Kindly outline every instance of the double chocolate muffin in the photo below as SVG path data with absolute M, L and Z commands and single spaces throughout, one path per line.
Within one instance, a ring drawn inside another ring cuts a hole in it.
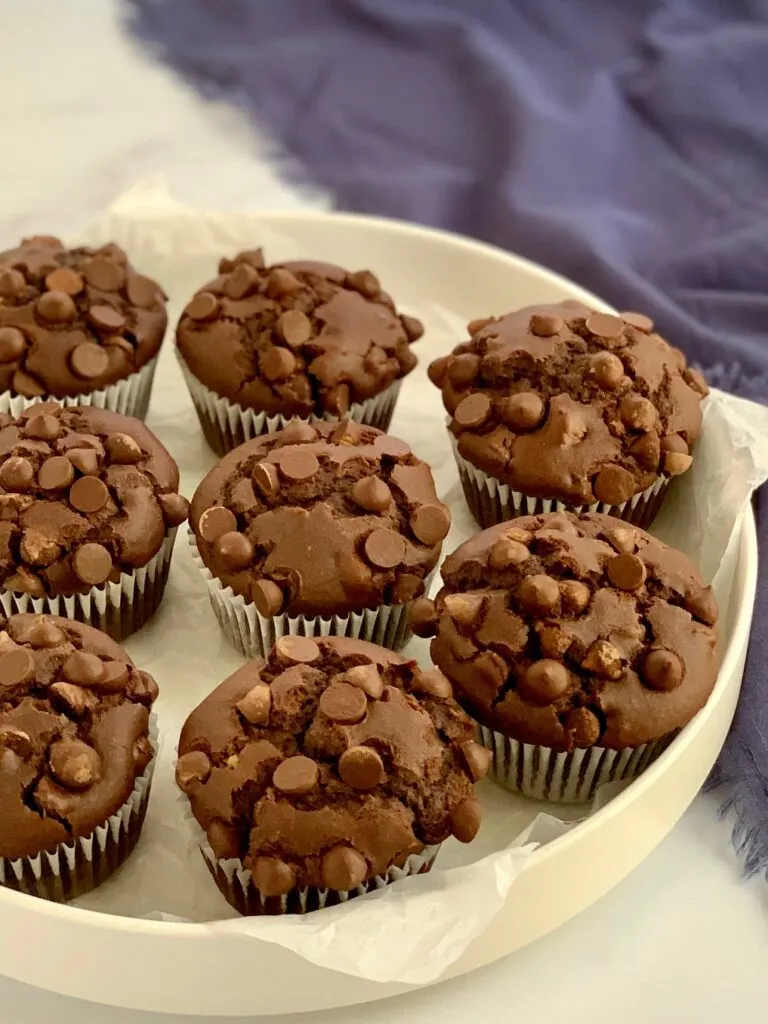
M 614 315 L 594 311 L 572 300 L 560 304 L 529 307 L 496 319 L 473 321 L 469 326 L 471 339 L 431 364 L 428 375 L 441 390 L 444 404 L 451 418 L 449 428 L 465 496 L 475 518 L 482 527 L 523 514 L 568 509 L 606 512 L 647 528 L 657 513 L 670 479 L 689 470 L 702 421 L 701 400 L 709 391 L 700 373 L 687 367 L 684 355 L 653 331 L 653 321 L 638 313 Z
M 182 730 L 176 776 L 204 833 L 201 846 L 209 869 L 228 901 L 243 914 L 301 913 L 348 899 L 408 875 L 429 871 L 442 841 L 453 835 L 464 843 L 472 840 L 480 827 L 481 809 L 473 788 L 488 768 L 488 753 L 473 740 L 473 726 L 453 699 L 449 681 L 437 670 L 424 671 L 382 647 L 349 639 L 280 637 L 267 662 L 252 661 L 226 680 L 190 715 Z
M 57 238 L 38 236 L 23 241 L 20 246 L 0 254 L 0 410 L 17 414 L 40 397 L 60 400 L 65 405 L 96 403 L 116 412 L 143 418 L 148 407 L 156 359 L 167 325 L 165 296 L 157 283 L 133 270 L 124 252 L 112 243 L 97 249 L 81 247 L 69 250 Z
M 424 333 L 421 323 L 399 313 L 371 271 L 350 272 L 321 262 L 295 261 L 266 267 L 261 250 L 256 249 L 220 261 L 219 276 L 199 290 L 185 308 L 177 329 L 178 353 L 203 430 L 210 445 L 221 455 L 256 435 L 281 429 L 290 418 L 350 418 L 387 430 L 402 379 L 417 363 L 409 345 Z
M 6 614 L 31 608 L 80 619 L 120 639 L 142 626 L 159 605 L 165 587 L 176 527 L 187 518 L 188 503 L 178 493 L 179 470 L 168 452 L 140 421 L 95 407 L 67 408 L 48 403 L 34 405 L 16 419 L 0 413 L 0 602 Z
M 422 596 L 450 526 L 450 512 L 437 498 L 430 467 L 415 456 L 405 442 L 349 420 L 332 424 L 295 421 L 281 432 L 253 439 L 224 457 L 200 484 L 192 501 L 190 520 L 201 569 L 207 579 L 213 607 L 227 635 L 246 655 L 265 654 L 280 634 L 327 632 L 372 640 L 397 650 L 408 638 L 406 607 L 416 597 Z
M 20 614 L 3 621 L 0 633 L 0 885 L 62 902 L 100 885 L 125 860 L 139 839 L 149 796 L 153 748 L 149 733 L 150 710 L 159 690 L 151 676 L 135 667 L 125 651 L 103 633 L 78 622 L 51 616 Z
M 532 796 L 568 801 L 588 799 L 602 782 L 637 775 L 705 704 L 715 685 L 719 663 L 716 598 L 687 557 L 640 530 L 601 514 L 550 513 L 497 525 L 468 540 L 446 559 L 442 567 L 444 586 L 434 601 L 420 600 L 412 607 L 411 618 L 416 633 L 432 637 L 431 656 L 451 681 L 458 700 L 479 724 L 484 744 L 493 752 L 494 775 L 514 789 Z

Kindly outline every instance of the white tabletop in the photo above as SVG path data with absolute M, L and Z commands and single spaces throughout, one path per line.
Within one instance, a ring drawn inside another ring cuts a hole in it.
M 99 208 L 141 176 L 165 172 L 173 192 L 185 201 L 210 207 L 279 209 L 323 203 L 322 196 L 299 193 L 278 178 L 267 146 L 233 113 L 204 103 L 164 69 L 151 65 L 119 35 L 116 0 L 27 0 L 17 5 L 5 4 L 0 19 L 3 46 L 0 79 L 4 99 L 0 125 L 4 166 L 0 191 L 0 248 L 29 233 L 65 233 L 83 226 Z M 745 883 L 730 843 L 730 827 L 717 819 L 717 799 L 700 795 L 664 844 L 620 887 L 565 927 L 517 954 L 468 977 L 364 1008 L 279 1019 L 289 1024 L 351 1024 L 365 1018 L 367 1024 L 401 1021 L 449 1024 L 467 1019 L 505 1021 L 532 1014 L 547 1022 L 561 1014 L 573 1024 L 619 1020 L 624 1024 L 718 1024 L 728 1018 L 749 1024 L 766 1019 L 768 1000 L 765 954 L 768 937 L 768 887 L 761 878 Z M 110 1010 L 60 998 L 0 978 L 0 1024 L 149 1024 L 183 1019 Z

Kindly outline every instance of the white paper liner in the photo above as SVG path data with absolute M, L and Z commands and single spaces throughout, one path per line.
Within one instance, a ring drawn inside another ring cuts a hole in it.
M 597 512 L 611 515 L 645 529 L 651 524 L 660 508 L 670 481 L 661 475 L 650 487 L 618 505 L 610 505 L 603 502 L 578 506 L 569 505 L 557 500 L 527 496 L 509 487 L 470 463 L 459 454 L 456 438 L 448 432 L 466 499 L 477 522 L 484 528 L 521 516 L 538 514 L 556 511 L 571 511 L 576 513 Z
M 408 622 L 408 611 L 412 602 L 396 605 L 385 605 L 344 616 L 335 615 L 328 618 L 280 615 L 265 617 L 260 614 L 254 604 L 224 585 L 205 564 L 199 552 L 194 533 L 189 529 L 189 543 L 193 560 L 206 582 L 212 607 L 222 630 L 233 645 L 248 658 L 268 656 L 277 639 L 285 635 L 346 637 L 368 641 L 398 651 L 414 636 Z M 434 569 L 424 580 L 426 594 L 434 574 Z
M 478 724 L 478 736 L 480 741 L 491 753 L 489 776 L 512 791 L 533 799 L 562 803 L 579 803 L 592 801 L 600 787 L 608 783 L 629 780 L 641 774 L 668 746 L 676 733 L 666 735 L 654 741 L 634 747 L 617 750 L 601 747 L 577 748 L 569 752 L 559 752 L 544 746 L 520 742 Z
M 223 455 L 254 437 L 282 430 L 294 417 L 286 417 L 280 414 L 272 415 L 245 408 L 222 397 L 206 387 L 192 374 L 177 348 L 176 354 L 207 441 L 218 454 Z M 398 379 L 382 392 L 362 403 L 352 403 L 346 416 L 356 422 L 376 427 L 384 431 L 388 429 L 400 389 L 402 381 Z M 328 412 L 321 417 L 308 417 L 308 422 L 318 420 L 332 421 L 341 418 Z
M 95 627 L 117 640 L 124 638 L 140 628 L 151 616 L 160 604 L 167 580 L 177 528 L 169 529 L 159 551 L 145 566 L 137 568 L 130 573 L 122 572 L 119 581 L 92 587 L 89 591 L 79 594 L 36 597 L 23 593 L 0 590 L 0 605 L 6 616 L 26 612 L 53 615 L 76 620 Z
M 41 402 L 53 402 L 68 408 L 82 406 L 104 409 L 143 420 L 147 414 L 158 357 L 156 355 L 140 369 L 131 375 L 103 389 L 74 396 L 59 398 L 52 396 L 45 396 L 30 398 L 5 392 L 0 395 L 0 412 L 9 413 L 16 417 L 20 416 L 25 410 Z

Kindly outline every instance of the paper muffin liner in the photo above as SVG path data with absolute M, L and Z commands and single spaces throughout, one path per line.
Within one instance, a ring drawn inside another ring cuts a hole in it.
M 128 573 L 121 573 L 119 581 L 92 587 L 89 591 L 71 595 L 46 596 L 37 598 L 25 593 L 0 591 L 0 605 L 6 616 L 27 612 L 59 616 L 79 621 L 103 631 L 118 642 L 142 627 L 153 615 L 161 602 L 166 586 L 177 528 L 173 527 L 167 532 L 160 550 L 147 564 Z
M 455 437 L 449 432 L 452 447 L 465 497 L 474 518 L 483 529 L 517 517 L 559 511 L 569 511 L 577 513 L 596 512 L 607 514 L 644 529 L 650 526 L 660 509 L 670 482 L 668 478 L 659 476 L 651 486 L 619 505 L 612 505 L 600 502 L 589 505 L 569 505 L 557 500 L 528 496 L 512 489 L 473 465 L 460 455 Z
M 328 617 L 290 616 L 285 614 L 268 617 L 261 616 L 254 604 L 224 585 L 206 566 L 199 552 L 194 533 L 189 530 L 189 542 L 194 562 L 205 579 L 212 607 L 221 628 L 232 644 L 248 658 L 266 657 L 278 638 L 285 635 L 347 637 L 371 642 L 396 651 L 400 650 L 413 635 L 408 622 L 408 611 L 412 602 L 396 605 L 383 604 L 375 608 Z M 435 569 L 425 579 L 425 593 L 428 591 Z
M 272 415 L 245 408 L 222 397 L 206 387 L 192 374 L 177 349 L 177 357 L 184 376 L 205 437 L 211 448 L 221 457 L 252 438 L 281 430 L 292 420 L 300 417 L 286 417 L 280 414 Z M 375 427 L 386 432 L 390 423 L 402 382 L 397 380 L 379 394 L 361 403 L 355 403 L 351 405 L 346 416 L 356 422 Z M 303 421 L 310 423 L 319 419 L 330 421 L 341 418 L 331 414 L 325 414 L 321 417 L 312 416 Z
M 75 838 L 69 843 L 60 845 L 51 852 L 42 852 L 33 857 L 25 857 L 16 859 L 0 858 L 0 885 L 30 895 L 62 903 L 67 902 L 96 888 L 113 874 L 126 860 L 138 842 L 146 815 L 157 754 L 157 727 L 154 713 L 150 719 L 150 738 L 156 753 L 142 774 L 136 778 L 131 794 L 121 808 L 87 836 Z
M 59 398 L 52 396 L 29 398 L 7 392 L 0 393 L 0 411 L 17 417 L 31 407 L 42 402 L 53 402 L 68 408 L 82 406 L 104 409 L 139 419 L 144 421 L 148 409 L 158 357 L 156 356 L 133 374 L 103 389 L 74 396 Z
M 534 799 L 568 804 L 588 802 L 593 799 L 599 787 L 607 783 L 633 779 L 643 772 L 666 748 L 677 733 L 670 733 L 654 741 L 642 745 L 617 750 L 603 747 L 577 748 L 568 752 L 559 752 L 545 746 L 523 743 L 478 724 L 478 739 L 492 753 L 488 775 L 512 791 Z
M 200 848 L 208 868 L 222 893 L 230 904 L 243 916 L 274 916 L 286 914 L 303 914 L 347 902 L 351 899 L 382 889 L 394 882 L 413 875 L 423 874 L 431 871 L 441 845 L 426 847 L 421 853 L 411 855 L 401 867 L 393 866 L 384 874 L 375 876 L 361 885 L 349 890 L 339 890 L 309 886 L 293 890 L 283 896 L 263 897 L 255 885 L 250 871 L 237 859 L 219 860 L 204 837 L 200 843 Z

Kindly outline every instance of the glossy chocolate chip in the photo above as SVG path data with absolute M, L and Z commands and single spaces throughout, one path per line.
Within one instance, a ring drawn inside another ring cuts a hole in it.
M 428 546 L 433 546 L 439 543 L 445 538 L 449 531 L 451 523 L 451 518 L 447 507 L 441 504 L 426 504 L 418 507 L 411 513 L 409 521 L 411 530 L 417 539 Z
M 281 450 L 279 465 L 280 472 L 289 482 L 301 482 L 311 478 L 319 471 L 319 462 L 315 454 L 308 450 L 298 447 Z
M 235 705 L 243 716 L 251 725 L 263 726 L 268 725 L 271 705 L 271 692 L 268 684 L 258 683 Z
M 532 334 L 541 337 L 550 337 L 556 335 L 562 330 L 565 325 L 564 321 L 561 317 L 553 315 L 541 313 L 535 313 L 530 317 L 529 326 Z
M 184 313 L 192 319 L 196 321 L 206 321 L 215 317 L 219 307 L 219 300 L 215 295 L 209 292 L 203 291 L 196 294 L 184 309 Z
M 186 793 L 190 792 L 196 784 L 204 784 L 210 776 L 212 765 L 210 759 L 203 751 L 195 750 L 184 754 L 177 761 L 175 772 L 175 778 L 178 786 Z
M 363 791 L 373 789 L 384 781 L 386 773 L 382 759 L 376 750 L 367 746 L 355 746 L 347 749 L 341 756 L 339 760 L 339 774 L 343 782 L 355 789 Z
M 693 461 L 692 456 L 676 452 L 665 452 L 662 457 L 662 468 L 664 473 L 668 476 L 673 477 L 685 473 L 690 467 Z
M 48 696 L 54 706 L 71 716 L 77 718 L 81 717 L 93 702 L 93 697 L 83 688 L 75 684 L 59 681 L 48 687 Z
M 97 476 L 83 476 L 73 483 L 69 492 L 70 503 L 79 511 L 88 514 L 95 514 L 105 507 L 109 500 L 109 491 L 106 485 Z M 65 460 L 71 464 L 70 460 Z
M 647 653 L 642 661 L 641 674 L 642 678 L 646 685 L 652 689 L 663 692 L 670 692 L 679 686 L 683 679 L 684 673 L 684 666 L 682 660 L 675 652 L 659 648 L 655 648 Z
M 96 686 L 103 681 L 105 674 L 105 666 L 101 659 L 96 654 L 85 651 L 76 651 L 70 655 L 62 665 L 61 673 L 64 679 L 72 683 L 87 687 Z
M 634 312 L 622 312 L 620 315 L 622 320 L 627 324 L 644 333 L 648 334 L 652 332 L 654 327 L 653 321 L 648 317 L 640 313 Z
M 479 830 L 482 819 L 482 808 L 479 800 L 475 797 L 468 797 L 456 806 L 451 813 L 450 818 L 451 830 L 456 839 L 463 843 L 468 843 L 472 841 Z
M 587 708 L 579 707 L 567 711 L 564 721 L 564 727 L 569 734 L 575 747 L 580 748 L 587 748 L 596 744 L 600 738 L 601 732 L 600 722 L 596 715 Z
M 631 430 L 646 432 L 656 427 L 658 417 L 655 407 L 647 398 L 637 395 L 627 395 L 622 400 L 619 407 L 619 414 L 626 427 Z
M 491 410 L 491 403 L 489 397 L 483 393 L 475 393 L 464 397 L 454 412 L 454 422 L 463 429 L 475 429 L 482 426 L 486 422 Z
M 692 616 L 709 626 L 713 626 L 717 622 L 719 613 L 717 602 L 711 587 L 700 587 L 702 588 L 687 591 L 685 598 L 685 606 Z
M 296 876 L 295 869 L 289 864 L 279 858 L 263 856 L 255 859 L 251 869 L 254 884 L 264 898 L 268 899 L 285 895 L 296 886 Z
M 35 483 L 35 472 L 34 467 L 28 459 L 18 456 L 10 456 L 0 466 L 0 484 L 6 491 L 17 492 L 28 490 Z
M 85 264 L 84 273 L 87 283 L 101 291 L 110 292 L 118 291 L 124 283 L 125 275 L 123 268 L 117 263 L 103 256 L 94 256 Z
M 69 789 L 83 790 L 88 788 L 101 778 L 101 761 L 98 752 L 82 740 L 70 739 L 62 739 L 53 744 L 49 752 L 49 761 L 53 774 L 59 783 Z
M 623 331 L 624 327 L 623 321 L 619 317 L 609 314 L 597 312 L 588 316 L 586 320 L 586 327 L 588 331 L 600 338 L 609 339 L 614 339 L 620 337 Z
M 118 433 L 110 436 L 106 441 L 105 448 L 111 464 L 126 465 L 132 465 L 138 463 L 142 458 L 142 450 L 137 441 L 129 435 L 124 433 Z
M 320 649 L 315 641 L 309 637 L 285 635 L 277 639 L 274 650 L 283 658 L 293 663 L 310 663 L 320 658 Z
M 585 584 L 579 581 L 571 580 L 565 580 L 559 584 L 562 603 L 564 609 L 572 614 L 579 614 L 586 609 L 590 601 L 591 595 L 589 587 Z
M 26 342 L 24 336 L 20 330 L 12 327 L 2 327 L 0 330 L 0 363 L 9 363 L 17 361 L 22 355 L 26 348 Z
M 445 610 L 452 620 L 463 626 L 468 627 L 472 626 L 480 616 L 484 602 L 484 595 L 480 593 L 455 593 L 446 595 L 443 602 Z
M 320 710 L 331 720 L 340 724 L 353 724 L 362 720 L 366 714 L 367 704 L 366 695 L 358 686 L 343 682 L 333 682 L 321 695 L 319 705 Z
M 507 536 L 501 536 L 493 545 L 489 554 L 489 566 L 496 571 L 502 571 L 514 566 L 520 565 L 530 558 L 530 551 L 525 545 Z
M 109 357 L 107 351 L 98 344 L 91 342 L 84 342 L 76 347 L 70 354 L 70 366 L 76 375 L 87 380 L 94 380 L 104 375 L 109 367 Z
M 296 368 L 296 358 L 290 350 L 279 346 L 272 346 L 260 356 L 260 367 L 265 378 L 270 381 L 278 381 L 285 380 L 293 374 Z
M 480 368 L 480 358 L 476 353 L 466 352 L 450 358 L 447 367 L 446 374 L 447 378 L 454 387 L 461 388 L 473 382 L 477 376 Z
M 14 300 L 24 290 L 26 283 L 24 276 L 19 270 L 12 268 L 5 267 L 0 270 L 0 299 Z
M 414 692 L 438 699 L 447 699 L 453 697 L 453 689 L 449 680 L 439 668 L 433 668 L 428 670 L 418 671 L 414 674 L 412 685 Z
M 384 691 L 384 683 L 378 666 L 373 664 L 355 666 L 344 673 L 342 680 L 361 689 L 369 698 L 376 700 L 380 699 Z
M 608 578 L 614 586 L 624 591 L 633 592 L 643 586 L 646 576 L 645 564 L 641 558 L 633 554 L 620 554 L 609 561 L 607 565 Z
M 624 669 L 621 653 L 610 641 L 599 639 L 592 644 L 581 664 L 585 670 L 602 678 L 614 680 L 620 678 Z
M 608 391 L 613 391 L 619 386 L 624 378 L 624 367 L 622 362 L 614 353 L 604 351 L 596 354 L 591 358 L 589 368 L 590 374 L 598 385 Z
M 237 571 L 246 568 L 253 560 L 255 552 L 253 544 L 245 534 L 236 531 L 232 531 L 219 536 L 215 542 L 215 551 L 227 570 Z
M 349 274 L 347 278 L 347 284 L 367 298 L 374 299 L 378 297 L 381 291 L 380 283 L 374 274 L 367 270 L 361 270 Z
M 72 448 L 67 450 L 66 455 L 76 470 L 85 475 L 98 475 L 99 471 L 99 461 L 98 454 L 95 450 L 86 448 Z
M 198 524 L 198 532 L 202 539 L 208 543 L 213 543 L 226 534 L 237 530 L 237 519 L 231 511 L 223 506 L 214 506 L 202 512 Z
M 518 689 L 524 700 L 537 705 L 546 706 L 559 699 L 567 693 L 571 686 L 570 674 L 561 662 L 549 659 L 543 659 L 534 663 L 527 668 L 519 680 Z
M 519 432 L 527 432 L 535 429 L 542 423 L 545 413 L 545 405 L 543 399 L 537 394 L 533 392 L 519 392 L 500 401 L 498 408 L 499 414 L 503 422 L 513 430 Z
M 373 447 L 381 456 L 385 456 L 395 459 L 400 459 L 410 455 L 411 451 L 410 445 L 401 439 L 388 434 L 380 434 L 375 437 L 373 441 Z
M 28 683 L 34 679 L 35 671 L 35 661 L 30 651 L 24 648 L 17 648 L 0 655 L 0 700 L 6 700 L 18 692 L 24 692 Z
M 50 441 L 58 439 L 61 435 L 62 431 L 62 423 L 58 416 L 48 413 L 43 413 L 35 414 L 33 413 L 24 425 L 23 431 L 24 437 Z
M 296 308 L 282 313 L 277 322 L 277 332 L 286 344 L 294 348 L 300 347 L 308 341 L 312 335 L 312 324 L 306 314 Z
M 281 588 L 274 582 L 268 579 L 255 580 L 251 587 L 251 596 L 259 614 L 268 618 L 278 614 L 282 609 L 284 598 Z
M 535 616 L 544 616 L 556 613 L 560 604 L 560 591 L 557 581 L 553 578 L 544 574 L 537 574 L 525 578 L 516 589 L 515 593 L 522 611 Z
M 22 638 L 23 642 L 29 644 L 33 647 L 43 649 L 57 646 L 66 642 L 66 633 L 55 624 L 42 618 L 34 621 L 24 633 Z
M 54 456 L 44 461 L 38 472 L 38 485 L 45 490 L 62 490 L 69 487 L 74 479 L 74 469 L 69 459 L 64 456 Z
M 474 741 L 467 741 L 459 744 L 459 750 L 468 774 L 473 782 L 477 782 L 483 779 L 487 773 L 490 764 L 491 754 L 489 750 Z
M 181 495 L 174 493 L 169 494 L 162 494 L 158 496 L 158 501 L 162 510 L 164 518 L 168 526 L 172 528 L 180 525 L 187 520 L 189 512 L 189 501 Z
M 392 492 L 386 483 L 378 477 L 367 477 L 356 481 L 351 490 L 351 496 L 356 505 L 368 511 L 381 512 L 387 509 L 392 504 Z
M 87 543 L 82 545 L 77 549 L 72 558 L 72 566 L 77 576 L 82 582 L 92 586 L 97 586 L 105 582 L 110 576 L 113 566 L 111 554 L 103 545 L 96 543 Z
M 611 464 L 605 467 L 598 473 L 593 486 L 595 495 L 598 500 L 608 505 L 619 505 L 631 498 L 635 491 L 635 478 L 627 470 L 620 466 Z
M 281 762 L 274 771 L 272 781 L 275 788 L 284 794 L 294 796 L 307 794 L 316 788 L 319 780 L 319 768 L 315 761 L 303 755 L 296 755 Z
M 51 291 L 42 294 L 37 301 L 36 309 L 39 316 L 51 323 L 64 323 L 75 319 L 77 312 L 76 306 L 71 296 L 65 292 Z
M 388 529 L 376 529 L 369 534 L 365 541 L 364 547 L 366 558 L 374 567 L 385 570 L 393 568 L 400 564 L 404 560 L 406 552 L 406 541 L 400 534 Z
M 124 316 L 117 310 L 111 306 L 105 305 L 93 305 L 88 312 L 88 317 L 90 321 L 97 329 L 106 333 L 118 333 L 122 331 L 126 323 Z

